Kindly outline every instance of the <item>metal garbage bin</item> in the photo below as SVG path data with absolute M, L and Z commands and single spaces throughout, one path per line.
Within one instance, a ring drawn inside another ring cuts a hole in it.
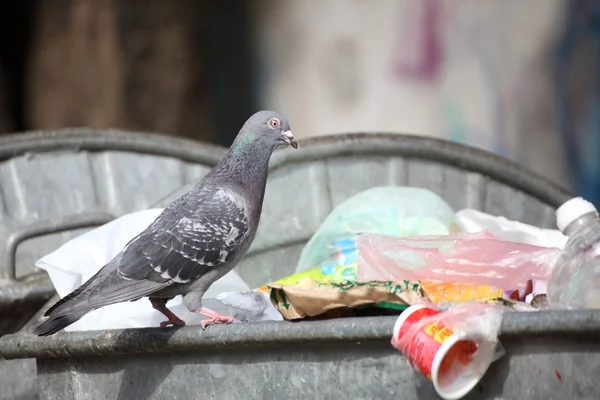
M 176 330 L 147 329 L 62 333 L 40 339 L 28 333 L 44 310 L 41 310 L 21 332 L 0 338 L 0 355 L 10 359 L 36 357 L 42 399 L 233 398 L 372 398 L 435 399 L 431 385 L 412 371 L 403 357 L 389 345 L 394 318 L 386 317 L 291 323 L 258 323 L 211 327 L 205 331 L 193 325 Z M 482 151 L 430 138 L 380 134 L 354 134 L 304 140 L 298 152 L 277 152 L 273 158 L 259 233 L 250 253 L 239 267 L 239 274 L 251 285 L 259 285 L 292 272 L 302 247 L 333 207 L 352 194 L 374 186 L 395 184 L 425 187 L 439 194 L 455 208 L 470 207 L 545 227 L 554 226 L 554 209 L 571 195 L 567 191 L 512 163 Z M 600 313 L 593 311 L 564 312 L 506 313 L 500 338 L 509 354 L 495 364 L 468 399 L 524 398 L 530 399 L 599 398 L 600 389 L 590 378 L 600 371 L 596 336 L 600 330 Z M 163 206 L 188 188 L 184 188 L 158 203 Z
M 5 246 L 0 246 L 0 335 L 18 331 L 55 292 L 46 274 L 34 268 L 34 264 L 39 258 L 55 249 L 63 243 L 91 228 L 101 225 L 122 214 L 146 208 L 158 199 L 186 184 L 201 177 L 220 160 L 225 151 L 222 147 L 166 136 L 107 130 L 79 129 L 34 132 L 0 137 L 0 234 L 5 240 Z M 18 382 L 17 393 L 0 390 L 0 398 L 35 398 L 36 394 L 35 366 L 14 362 L 0 364 L 0 387 L 13 387 Z M 11 376 L 16 371 L 21 371 L 21 380 L 17 382 Z

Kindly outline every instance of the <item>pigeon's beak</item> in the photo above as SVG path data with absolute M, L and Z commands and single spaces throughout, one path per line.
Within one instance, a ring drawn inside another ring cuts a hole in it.
M 291 131 L 287 130 L 289 131 L 286 131 L 282 132 L 283 137 L 284 135 L 284 140 L 287 144 L 291 145 L 294 149 L 298 149 L 298 145 L 294 138 L 294 137 Z

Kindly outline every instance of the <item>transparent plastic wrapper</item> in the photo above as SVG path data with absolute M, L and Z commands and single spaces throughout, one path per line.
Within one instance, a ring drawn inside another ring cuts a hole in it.
M 532 280 L 548 281 L 552 268 L 560 253 L 560 249 L 548 248 L 501 240 L 486 231 L 477 233 L 458 233 L 441 236 L 422 236 L 406 238 L 398 238 L 368 233 L 360 235 L 358 239 L 359 252 L 358 271 L 359 280 L 391 280 L 398 279 L 438 281 L 465 284 L 486 285 L 507 291 L 514 290 L 524 290 Z
M 490 365 L 505 353 L 498 340 L 498 333 L 501 325 L 504 308 L 498 305 L 470 303 L 442 312 L 430 303 L 422 302 L 406 309 L 395 323 L 391 342 L 393 347 L 400 350 L 414 368 L 430 380 L 439 396 L 447 400 L 460 399 L 469 393 L 477 384 L 485 374 Z
M 377 187 L 359 193 L 349 198 L 340 204 L 332 211 L 312 237 L 303 250 L 295 271 L 297 273 L 317 268 L 333 268 L 337 266 L 347 266 L 357 262 L 358 250 L 356 239 L 360 233 L 369 232 L 399 237 L 427 234 L 432 235 L 440 235 L 459 231 L 460 229 L 453 210 L 446 202 L 434 193 L 426 189 L 411 187 Z

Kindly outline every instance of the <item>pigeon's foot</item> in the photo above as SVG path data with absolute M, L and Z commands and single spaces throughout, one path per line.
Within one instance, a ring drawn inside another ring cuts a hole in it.
M 170 326 L 175 326 L 173 327 L 180 326 L 185 326 L 185 322 L 173 314 L 173 317 L 175 318 L 170 318 L 169 320 L 161 322 L 160 325 L 161 328 L 164 328 Z
M 220 314 L 214 311 L 207 309 L 203 307 L 201 310 L 197 311 L 200 314 L 210 317 L 208 320 L 203 320 L 200 324 L 203 329 L 206 329 L 206 326 L 214 324 L 230 324 L 234 321 L 233 317 Z
M 160 323 L 160 327 L 163 328 L 170 326 L 184 326 L 185 322 L 178 317 L 166 307 L 167 299 L 161 298 L 150 298 L 150 301 L 154 309 L 160 312 L 169 319 Z

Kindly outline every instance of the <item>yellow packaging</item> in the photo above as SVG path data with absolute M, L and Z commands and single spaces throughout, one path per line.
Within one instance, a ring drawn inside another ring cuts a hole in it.
M 494 299 L 505 298 L 504 290 L 482 285 L 469 285 L 447 282 L 425 281 L 421 281 L 422 288 L 431 302 L 435 304 L 442 302 L 464 303 L 469 302 L 480 302 L 484 303 Z

